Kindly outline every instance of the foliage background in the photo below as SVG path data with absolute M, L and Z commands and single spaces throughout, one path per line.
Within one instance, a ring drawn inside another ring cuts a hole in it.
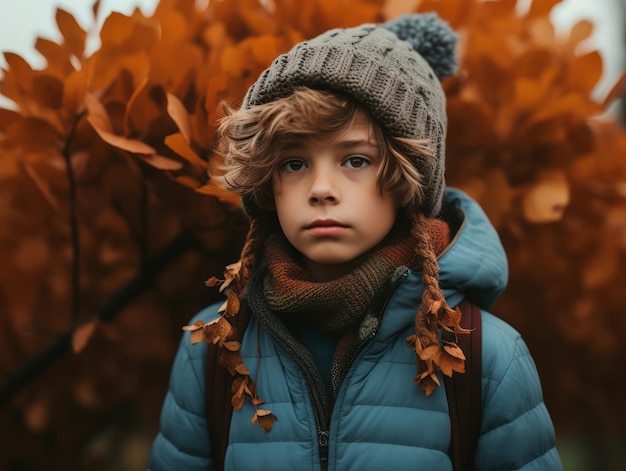
M 181 327 L 202 306 L 218 297 L 202 283 L 236 258 L 246 224 L 233 197 L 211 184 L 216 158 L 212 151 L 217 102 L 225 98 L 234 104 L 272 59 L 295 43 L 330 28 L 385 20 L 409 11 L 438 11 L 460 34 L 461 71 L 445 82 L 449 111 L 448 181 L 479 199 L 499 231 L 510 258 L 510 288 L 493 310 L 521 331 L 535 357 L 567 469 L 618 469 L 626 415 L 622 398 L 625 321 L 626 201 L 626 134 L 621 123 L 604 112 L 623 93 L 621 79 L 603 100 L 591 98 L 604 66 L 598 52 L 583 47 L 594 26 L 582 20 L 565 35 L 556 34 L 548 14 L 559 0 L 533 0 L 525 14 L 517 13 L 515 0 L 415 0 L 215 1 L 199 8 L 193 0 L 162 0 L 153 14 L 110 14 L 99 31 L 102 46 L 93 53 L 85 53 L 86 32 L 69 13 L 58 9 L 56 17 L 62 41 L 38 40 L 35 46 L 47 63 L 37 71 L 18 55 L 7 53 L 0 93 L 15 103 L 15 109 L 0 109 L 0 392 L 0 468 L 12 469 L 142 469 L 158 423 L 158 416 Z M 99 2 L 93 3 L 94 25 L 99 16 Z

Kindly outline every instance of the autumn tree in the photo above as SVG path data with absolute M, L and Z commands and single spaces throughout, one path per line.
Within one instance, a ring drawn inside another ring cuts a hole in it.
M 594 429 L 600 436 L 618 428 L 626 419 L 625 409 L 613 407 L 621 402 L 621 362 L 626 353 L 621 337 L 626 333 L 624 274 L 626 255 L 626 137 L 622 125 L 605 112 L 622 92 L 622 81 L 600 102 L 591 93 L 603 73 L 600 52 L 583 47 L 594 26 L 583 20 L 562 36 L 556 33 L 548 15 L 559 0 L 533 0 L 526 12 L 518 12 L 516 0 L 481 1 L 477 0 L 312 0 L 221 0 L 199 8 L 194 0 L 162 0 L 152 15 L 111 13 L 99 32 L 101 46 L 91 54 L 84 53 L 88 32 L 60 8 L 55 17 L 63 40 L 36 39 L 35 48 L 47 61 L 38 71 L 16 54 L 6 53 L 0 92 L 15 104 L 0 111 L 0 256 L 4 263 L 0 275 L 0 418 L 5 438 L 0 463 L 9 466 L 77 467 L 77 463 L 108 467 L 95 437 L 124 452 L 133 443 L 145 452 L 155 431 L 170 364 L 184 325 L 197 309 L 221 295 L 202 283 L 236 258 L 246 227 L 237 199 L 214 184 L 219 158 L 213 151 L 218 102 L 225 99 L 235 106 L 270 60 L 296 43 L 333 27 L 383 21 L 410 11 L 437 11 L 459 34 L 460 69 L 445 82 L 449 117 L 447 182 L 468 192 L 482 204 L 504 241 L 510 260 L 510 288 L 493 310 L 521 331 L 535 356 L 558 432 Z M 99 13 L 99 0 L 93 5 L 94 25 Z

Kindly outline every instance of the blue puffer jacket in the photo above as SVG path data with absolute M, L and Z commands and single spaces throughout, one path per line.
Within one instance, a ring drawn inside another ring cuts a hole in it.
M 451 429 L 443 384 L 427 398 L 412 381 L 416 375 L 415 353 L 405 345 L 405 339 L 413 333 L 413 320 L 422 292 L 421 276 L 411 271 L 398 269 L 396 290 L 386 306 L 380 327 L 356 357 L 342 384 L 328 424 L 319 412 L 318 394 L 310 392 L 311 379 L 319 378 L 309 358 L 295 360 L 252 316 L 242 343 L 242 354 L 253 379 L 259 367 L 258 393 L 266 402 L 263 407 L 271 410 L 278 418 L 269 434 L 250 422 L 255 410 L 249 401 L 233 415 L 226 459 L 226 470 L 320 470 L 320 453 L 328 454 L 328 470 L 453 470 L 448 453 Z M 477 470 L 562 470 L 555 444 L 554 429 L 544 403 L 537 371 L 528 349 L 518 333 L 503 321 L 483 311 L 483 334 L 482 365 L 483 409 L 481 433 L 475 463 Z M 161 414 L 161 430 L 154 443 L 148 467 L 152 470 L 212 470 L 204 406 L 206 344 L 191 345 L 187 332 L 183 338 L 173 366 L 170 384 Z M 502 291 L 507 283 L 507 263 L 499 238 L 480 207 L 463 193 L 449 189 L 445 199 L 457 205 L 466 216 L 450 246 L 439 256 L 440 278 L 449 304 L 454 307 L 466 296 L 483 308 L 488 308 Z M 217 306 L 210 306 L 196 317 L 206 322 L 215 318 Z M 328 438 L 328 447 L 320 447 L 319 433 Z

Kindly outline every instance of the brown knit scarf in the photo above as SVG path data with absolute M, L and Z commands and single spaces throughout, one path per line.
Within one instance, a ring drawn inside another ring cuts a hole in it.
M 297 322 L 325 332 L 342 334 L 334 356 L 332 376 L 333 390 L 337 391 L 340 383 L 347 370 L 346 360 L 362 335 L 357 332 L 362 325 L 376 295 L 398 267 L 418 268 L 422 263 L 415 250 L 416 240 L 410 231 L 404 231 L 404 236 L 390 235 L 352 272 L 335 280 L 324 282 L 316 282 L 297 260 L 294 250 L 282 236 L 270 237 L 265 247 L 265 259 L 269 270 L 264 282 L 264 293 L 268 308 L 286 323 Z M 428 219 L 428 229 L 434 251 L 437 255 L 448 245 L 450 238 L 449 226 L 443 221 L 436 219 Z

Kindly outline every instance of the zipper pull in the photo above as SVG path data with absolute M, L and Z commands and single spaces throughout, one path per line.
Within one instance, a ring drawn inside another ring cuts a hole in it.
M 329 452 L 328 448 L 329 444 L 329 432 L 325 431 L 319 431 L 318 434 L 319 453 L 320 457 L 320 461 L 324 464 L 328 462 L 328 458 Z

